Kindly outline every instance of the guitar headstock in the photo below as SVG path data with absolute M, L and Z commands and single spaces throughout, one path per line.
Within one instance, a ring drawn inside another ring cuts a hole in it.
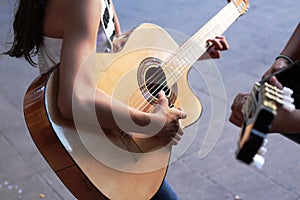
M 271 85 L 266 82 L 262 83 L 257 82 L 254 86 L 248 99 L 243 108 L 244 118 L 244 124 L 241 131 L 240 139 L 238 143 L 238 148 L 236 156 L 238 160 L 240 160 L 245 163 L 248 164 L 252 163 L 259 168 L 263 167 L 264 161 L 264 155 L 266 151 L 265 145 L 266 143 L 266 135 L 270 129 L 274 118 L 277 114 L 278 106 L 280 106 L 285 109 L 292 112 L 295 108 L 294 103 L 293 105 L 294 100 L 291 96 L 293 91 L 288 88 L 279 89 L 276 87 Z
M 290 112 L 291 112 L 295 109 L 294 100 L 291 96 L 292 96 L 293 92 L 292 90 L 286 87 L 282 88 L 284 89 L 279 89 L 276 87 L 265 82 L 262 88 L 263 90 L 262 95 L 263 93 L 263 97 L 264 105 L 266 106 L 270 105 L 269 106 L 273 105 L 277 107 L 279 105 L 283 107 L 286 110 Z M 276 103 L 276 105 L 273 104 Z
M 234 3 L 241 15 L 243 15 L 247 10 L 249 6 L 249 1 L 247 0 L 228 0 L 228 2 L 230 2 Z

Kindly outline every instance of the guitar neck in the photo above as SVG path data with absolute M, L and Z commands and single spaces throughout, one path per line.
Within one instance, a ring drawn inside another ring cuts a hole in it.
M 198 31 L 187 41 L 164 63 L 165 67 L 170 68 L 174 68 L 178 72 L 177 75 L 172 74 L 174 83 L 192 66 L 192 64 L 196 62 L 202 54 L 204 54 L 208 47 L 207 42 L 208 39 L 213 38 L 220 35 L 225 32 L 226 29 L 230 27 L 231 24 L 241 15 L 237 6 L 232 2 L 230 2 L 209 21 Z
M 240 15 L 240 14 L 237 8 L 234 3 L 232 3 L 232 2 L 228 4 L 220 11 L 209 21 L 197 32 L 193 35 L 191 39 L 187 41 L 187 44 L 182 48 L 181 49 L 189 59 L 193 62 L 198 61 L 196 60 L 200 57 L 198 56 L 201 55 L 206 51 L 207 47 L 207 40 L 211 38 L 214 38 L 223 34 L 233 23 L 233 22 L 237 20 Z M 198 55 L 190 56 L 189 55 L 191 51 L 195 51 Z

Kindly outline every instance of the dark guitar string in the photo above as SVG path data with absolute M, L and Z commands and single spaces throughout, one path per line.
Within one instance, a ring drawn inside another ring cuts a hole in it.
M 210 25 L 208 28 L 204 29 L 206 37 L 202 37 L 204 36 L 202 34 L 201 37 L 206 38 L 207 36 L 213 34 L 211 33 L 215 33 L 214 30 L 216 29 L 220 29 L 221 26 L 219 27 L 215 25 L 215 26 Z M 155 72 L 147 81 L 151 80 L 152 79 L 159 82 L 163 80 L 164 77 L 163 75 L 163 72 Z M 179 52 L 187 46 L 195 46 L 193 39 L 192 40 L 188 40 L 187 42 L 183 44 L 181 48 L 180 48 L 176 51 L 176 54 L 181 53 Z M 138 107 L 142 106 L 145 103 L 147 103 L 143 108 L 142 110 L 146 108 L 146 106 L 149 106 L 149 103 L 146 102 L 151 101 L 156 98 L 152 96 L 154 95 L 150 95 L 143 100 L 143 101 Z M 176 72 L 178 69 L 180 72 L 180 78 L 185 72 L 185 68 L 183 68 L 177 63 L 176 63 L 178 67 L 174 70 Z M 230 14 L 233 19 L 236 19 L 236 17 L 233 12 L 228 12 L 230 13 L 225 12 L 228 10 L 224 10 L 224 13 L 217 13 L 219 14 L 223 14 L 225 17 L 225 14 Z M 167 63 L 162 65 L 167 66 L 170 61 L 174 56 L 173 54 L 169 56 L 168 57 L 164 63 Z M 167 79 L 163 81 L 163 84 L 165 84 L 161 90 L 166 89 L 166 91 L 170 91 L 170 88 L 167 88 Z M 176 75 L 171 73 L 170 80 L 175 77 L 176 78 Z M 225 29 L 230 26 L 225 26 L 224 23 L 227 20 L 223 20 L 223 23 L 220 23 L 221 25 L 223 24 L 225 27 Z M 201 36 L 196 34 L 196 35 L 191 38 L 197 38 Z M 155 89 L 153 93 L 158 92 L 159 87 Z M 154 89 L 155 86 L 153 86 L 148 90 Z M 229 25 L 232 24 L 232 21 L 229 21 Z M 154 79 L 161 76 L 162 78 L 158 79 Z M 171 85 L 171 86 L 179 79 L 175 79 L 176 81 L 172 84 Z M 187 64 L 188 66 L 193 65 L 191 64 Z M 167 70 L 170 70 L 166 68 L 164 68 Z M 147 112 L 150 110 L 148 109 L 146 112 Z M 151 83 L 155 83 L 157 82 L 153 82 Z M 199 46 L 198 43 L 197 46 Z M 181 65 L 183 64 L 181 63 L 180 63 Z M 156 75 L 161 75 L 159 76 Z

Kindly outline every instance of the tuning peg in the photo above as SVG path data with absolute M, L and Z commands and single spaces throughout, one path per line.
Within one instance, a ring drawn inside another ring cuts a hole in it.
M 282 97 L 284 101 L 290 103 L 294 103 L 294 98 L 293 98 L 289 96 L 284 96 Z
M 256 168 L 261 169 L 262 169 L 263 166 L 265 162 L 265 158 L 261 155 L 257 154 L 253 157 L 253 164 Z
M 295 105 L 291 103 L 283 103 L 283 108 L 289 111 L 290 112 L 294 111 L 295 109 Z
M 264 138 L 262 146 L 260 148 L 257 152 L 257 153 L 253 158 L 253 162 L 252 162 L 255 167 L 259 169 L 262 169 L 263 165 L 264 165 L 265 161 L 264 155 L 266 154 L 267 150 L 266 146 L 268 142 L 268 141 L 269 140 L 265 139 Z
M 265 138 L 261 147 L 260 147 L 257 153 L 258 154 L 264 156 L 266 154 L 267 150 L 266 146 L 268 142 L 267 138 L 266 140 Z
M 291 95 L 293 94 L 293 90 L 289 89 L 291 88 L 283 87 L 282 91 L 284 95 L 292 96 Z
M 267 152 L 267 148 L 263 146 L 258 150 L 258 154 L 264 156 Z

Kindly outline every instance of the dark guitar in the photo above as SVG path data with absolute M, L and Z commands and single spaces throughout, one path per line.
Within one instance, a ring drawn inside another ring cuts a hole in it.
M 296 108 L 300 108 L 300 82 L 298 77 L 300 73 L 300 66 L 298 61 L 288 67 L 271 75 L 275 75 L 285 88 L 281 90 L 269 84 L 268 81 L 271 76 L 259 82 L 255 83 L 246 104 L 243 106 L 244 119 L 244 123 L 242 127 L 238 144 L 238 148 L 236 152 L 236 158 L 241 161 L 247 164 L 251 164 L 252 163 L 260 169 L 264 163 L 264 155 L 266 151 L 266 146 L 265 148 L 267 134 L 271 127 L 273 120 L 277 113 L 278 106 L 281 106 L 289 111 L 292 111 Z M 284 136 L 299 144 L 300 144 L 300 134 L 281 134 Z
M 75 197 L 81 200 L 100 199 L 118 199 L 142 200 L 150 199 L 158 190 L 166 174 L 171 152 L 171 146 L 155 137 L 143 138 L 139 137 L 139 133 L 128 133 L 105 129 L 100 130 L 96 127 L 82 126 L 78 128 L 75 122 L 64 119 L 60 114 L 57 108 L 57 99 L 59 66 L 51 71 L 36 78 L 29 87 L 24 98 L 24 113 L 27 126 L 36 145 L 53 170 Z M 181 107 L 188 113 L 188 117 L 182 121 L 183 127 L 191 125 L 201 116 L 202 106 L 199 100 L 191 91 L 187 81 L 188 73 L 193 63 L 207 50 L 207 40 L 221 34 L 248 9 L 248 0 L 235 0 L 227 4 L 222 10 L 180 47 L 166 31 L 157 25 L 147 23 L 139 26 L 124 37 L 125 41 L 120 41 L 118 37 L 114 42 L 114 46 L 121 46 L 121 50 L 113 53 L 97 53 L 95 72 L 102 73 L 98 80 L 98 88 L 112 96 L 120 102 L 145 112 L 153 112 L 157 99 L 156 95 L 158 90 L 164 90 L 171 104 L 177 107 Z M 119 41 L 123 44 L 115 43 Z

